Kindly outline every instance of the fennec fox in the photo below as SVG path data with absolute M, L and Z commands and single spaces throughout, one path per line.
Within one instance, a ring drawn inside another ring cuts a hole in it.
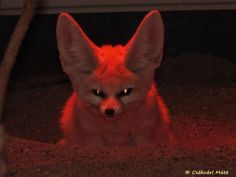
M 57 41 L 60 54 L 60 58 L 63 70 L 69 77 L 73 87 L 74 92 L 66 103 L 60 122 L 64 135 L 60 143 L 71 145 L 100 146 L 137 146 L 149 144 L 169 144 L 169 118 L 167 109 L 157 92 L 154 80 L 155 69 L 159 68 L 162 58 L 163 52 L 164 34 L 163 21 L 158 11 L 154 10 L 147 14 L 130 40 L 125 46 L 119 45 L 113 46 L 109 45 L 97 46 L 89 39 L 79 25 L 71 16 L 66 13 L 61 13 L 58 19 L 57 26 Z

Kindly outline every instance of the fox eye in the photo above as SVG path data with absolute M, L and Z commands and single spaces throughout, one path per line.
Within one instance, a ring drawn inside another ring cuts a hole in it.
M 106 96 L 102 90 L 97 89 L 93 89 L 92 91 L 94 95 L 102 98 L 106 98 L 104 97 Z
M 131 88 L 126 88 L 122 90 L 118 95 L 118 97 L 127 96 L 131 93 L 133 89 Z

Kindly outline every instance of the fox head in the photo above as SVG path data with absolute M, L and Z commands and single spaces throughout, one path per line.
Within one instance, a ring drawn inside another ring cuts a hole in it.
M 63 70 L 69 77 L 72 83 L 74 91 L 82 102 L 100 112 L 107 118 L 113 118 L 121 114 L 131 105 L 138 105 L 138 103 L 142 102 L 147 95 L 152 85 L 154 77 L 155 69 L 159 67 L 162 59 L 164 38 L 164 31 L 162 19 L 158 11 L 154 10 L 147 14 L 141 23 L 133 36 L 125 46 L 117 45 L 116 46 L 106 45 L 99 47 L 94 44 L 86 35 L 79 25 L 71 16 L 66 13 L 60 13 L 57 24 L 57 41 L 60 54 L 60 58 Z

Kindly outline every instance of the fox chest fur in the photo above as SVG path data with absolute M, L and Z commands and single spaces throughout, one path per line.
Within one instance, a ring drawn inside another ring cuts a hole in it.
M 152 11 L 146 16 L 129 42 L 124 46 L 119 45 L 113 46 L 109 45 L 105 45 L 101 47 L 96 46 L 85 34 L 77 23 L 68 14 L 62 13 L 59 17 L 57 27 L 57 35 L 58 45 L 62 67 L 64 71 L 70 78 L 74 92 L 67 102 L 64 109 L 60 122 L 64 135 L 61 142 L 65 144 L 77 145 L 110 146 L 131 146 L 149 144 L 168 144 L 169 140 L 169 118 L 167 109 L 157 92 L 153 79 L 154 79 L 155 70 L 161 64 L 164 34 L 163 26 L 160 14 L 156 11 Z

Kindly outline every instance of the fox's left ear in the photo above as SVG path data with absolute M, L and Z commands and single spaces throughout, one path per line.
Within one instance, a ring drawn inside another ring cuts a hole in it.
M 154 11 L 149 12 L 144 18 L 133 36 L 127 45 L 128 51 L 126 58 L 126 64 L 129 69 L 133 71 L 137 71 L 140 70 L 148 65 L 152 66 L 157 69 L 160 65 L 162 58 L 163 53 L 164 37 L 164 28 L 162 18 L 160 14 L 157 10 L 152 10 Z
M 57 33 L 57 41 L 58 47 L 60 54 L 60 58 L 61 62 L 64 72 L 68 74 L 69 76 L 71 71 L 77 71 L 83 73 L 90 73 L 96 67 L 97 63 L 95 51 L 96 51 L 96 47 L 94 43 L 88 38 L 82 29 L 79 25 L 69 14 L 65 13 L 61 13 L 59 17 L 58 18 L 56 31 Z

